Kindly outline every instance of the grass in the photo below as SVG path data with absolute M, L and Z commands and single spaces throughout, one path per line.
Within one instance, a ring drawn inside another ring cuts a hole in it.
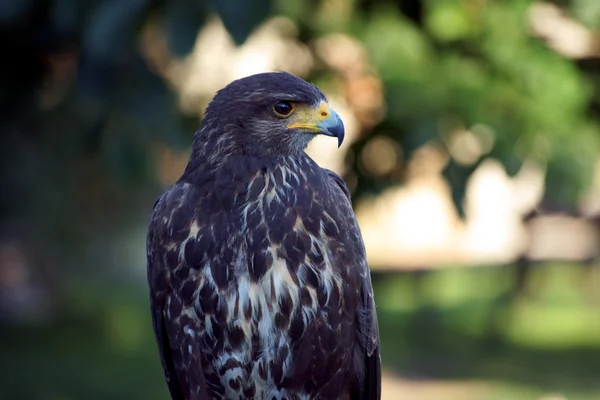
M 374 277 L 384 366 L 391 374 L 417 382 L 440 381 L 457 383 L 484 382 L 486 391 L 465 392 L 459 398 L 482 400 L 519 399 L 538 399 L 550 393 L 558 393 L 570 400 L 600 400 L 600 307 L 582 294 L 580 282 L 585 282 L 579 269 L 565 265 L 545 265 L 534 270 L 532 295 L 516 299 L 510 296 L 512 271 L 506 268 L 452 268 L 423 273 L 401 273 Z M 70 289 L 59 318 L 36 327 L 24 326 L 0 327 L 0 399 L 13 400 L 138 399 L 168 399 L 151 328 L 145 287 L 80 285 Z M 446 398 L 441 394 L 430 398 Z
M 375 277 L 374 282 L 380 325 L 384 365 L 403 377 L 459 381 L 479 380 L 490 383 L 490 399 L 536 399 L 548 393 L 559 393 L 569 399 L 600 399 L 600 306 L 582 292 L 580 282 L 585 282 L 581 269 L 568 265 L 544 265 L 534 269 L 528 297 L 511 297 L 512 271 L 506 268 L 450 269 Z

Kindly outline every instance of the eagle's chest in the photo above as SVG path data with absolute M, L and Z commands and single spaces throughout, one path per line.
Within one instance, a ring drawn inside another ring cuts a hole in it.
M 347 332 L 353 332 L 357 297 L 348 276 L 347 250 L 340 236 L 341 228 L 328 210 L 330 205 L 317 185 L 307 185 L 306 180 L 312 177 L 281 169 L 255 176 L 248 183 L 246 190 L 233 200 L 240 205 L 221 212 L 222 226 L 213 223 L 207 249 L 206 265 L 198 271 L 198 286 L 194 307 L 199 319 L 199 338 L 207 344 L 204 359 L 205 373 L 221 383 L 215 388 L 231 399 L 247 391 L 261 398 L 274 395 L 277 399 L 287 393 L 315 393 L 332 381 L 342 384 L 346 368 L 352 359 L 354 337 Z M 220 242 L 212 237 L 215 229 L 224 229 Z
M 323 270 L 303 264 L 295 275 L 286 259 L 274 258 L 272 263 L 258 282 L 248 273 L 239 275 L 237 287 L 218 295 L 215 300 L 215 314 L 201 313 L 199 337 L 207 345 L 203 364 L 205 375 L 214 377 L 220 384 L 213 389 L 225 398 L 242 398 L 243 393 L 253 393 L 256 398 L 299 398 L 313 399 L 320 390 L 332 382 L 340 387 L 336 389 L 340 394 L 353 360 L 354 336 L 350 333 L 355 331 L 353 301 L 347 301 L 351 296 L 349 289 L 326 266 Z M 199 298 L 200 305 L 206 300 Z

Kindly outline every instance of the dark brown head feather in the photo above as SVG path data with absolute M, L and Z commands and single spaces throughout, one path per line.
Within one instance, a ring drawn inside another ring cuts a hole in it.
M 275 72 L 258 74 L 235 80 L 218 92 L 207 108 L 201 125 L 195 135 L 190 161 L 191 167 L 206 161 L 219 164 L 228 156 L 236 154 L 244 154 L 263 155 L 271 157 L 302 151 L 314 135 L 299 133 L 294 134 L 283 127 L 282 120 L 273 115 L 272 108 L 276 102 L 287 101 L 316 106 L 322 101 L 328 100 L 322 91 L 314 85 L 286 72 Z

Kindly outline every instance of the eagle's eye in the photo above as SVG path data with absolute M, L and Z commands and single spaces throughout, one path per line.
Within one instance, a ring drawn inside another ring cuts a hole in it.
M 277 117 L 288 117 L 294 111 L 294 107 L 292 103 L 285 101 L 281 101 L 276 103 L 273 105 L 273 110 Z

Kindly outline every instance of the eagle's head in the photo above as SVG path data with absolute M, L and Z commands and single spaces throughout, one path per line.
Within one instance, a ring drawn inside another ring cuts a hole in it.
M 336 137 L 340 146 L 344 138 L 344 126 L 340 116 L 329 106 L 326 96 L 316 86 L 286 72 L 274 72 L 257 74 L 234 81 L 219 91 L 206 109 L 204 120 L 196 136 L 194 146 L 203 147 L 208 156 L 225 156 L 233 154 L 259 152 L 272 155 L 296 153 L 303 151 L 311 139 L 320 134 Z

